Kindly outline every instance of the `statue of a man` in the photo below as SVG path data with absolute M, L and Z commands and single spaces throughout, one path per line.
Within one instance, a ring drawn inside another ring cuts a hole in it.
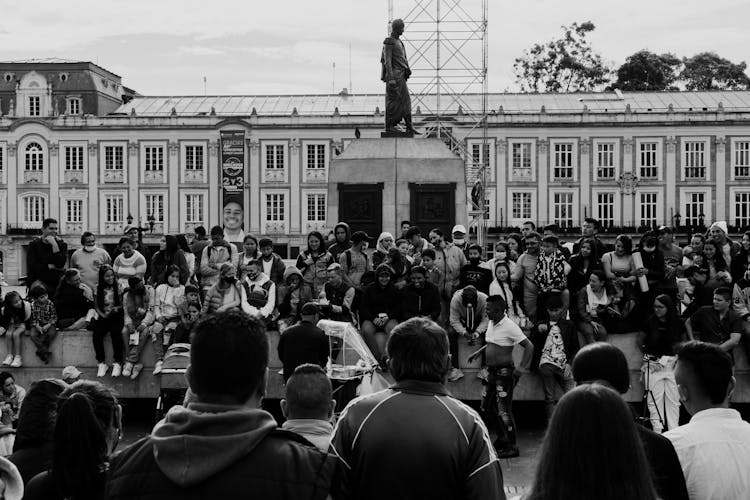
M 404 33 L 404 21 L 396 18 L 391 25 L 391 35 L 384 40 L 381 61 L 382 68 L 381 75 L 381 80 L 386 82 L 386 131 L 393 132 L 399 131 L 396 127 L 403 119 L 407 132 L 418 133 L 412 126 L 411 105 L 410 97 L 406 82 L 411 74 L 403 43 L 399 37 Z

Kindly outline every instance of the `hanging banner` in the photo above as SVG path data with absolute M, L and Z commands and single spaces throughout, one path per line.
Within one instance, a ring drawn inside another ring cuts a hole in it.
M 243 224 L 245 208 L 244 191 L 245 156 L 245 131 L 221 131 L 222 188 L 222 217 L 226 240 L 232 243 L 238 243 L 240 249 L 244 238 Z

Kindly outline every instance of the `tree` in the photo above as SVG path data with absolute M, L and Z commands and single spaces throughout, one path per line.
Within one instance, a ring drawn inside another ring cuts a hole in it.
M 630 91 L 652 91 L 677 90 L 674 84 L 678 76 L 678 69 L 682 63 L 679 58 L 670 53 L 658 55 L 647 50 L 642 50 L 630 56 L 626 60 L 616 71 L 617 79 L 609 88 Z
M 604 64 L 600 55 L 594 52 L 586 36 L 596 28 L 592 22 L 588 21 L 580 24 L 576 23 L 563 28 L 563 36 L 543 44 L 536 44 L 524 52 L 522 57 L 516 59 L 514 65 L 516 81 L 524 92 L 566 92 L 591 91 L 607 83 L 611 70 Z
M 685 81 L 686 90 L 745 90 L 750 88 L 750 79 L 745 72 L 747 65 L 744 61 L 736 64 L 711 52 L 703 52 L 692 57 L 683 59 L 684 68 L 679 77 Z

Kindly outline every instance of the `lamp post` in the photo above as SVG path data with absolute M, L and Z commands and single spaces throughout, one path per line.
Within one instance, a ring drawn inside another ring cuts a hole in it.
M 701 230 L 705 228 L 705 216 L 703 212 L 700 212 L 699 215 L 699 226 Z
M 133 228 L 138 230 L 138 242 L 142 247 L 143 239 L 143 232 L 148 230 L 152 234 L 155 226 L 155 218 L 152 213 L 147 216 L 148 227 L 141 227 L 141 219 L 139 215 L 138 226 Z M 129 226 L 132 226 L 133 220 L 134 220 L 133 215 L 129 213 L 126 219 Z

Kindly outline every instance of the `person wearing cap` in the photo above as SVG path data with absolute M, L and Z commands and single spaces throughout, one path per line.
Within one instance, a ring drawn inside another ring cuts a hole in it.
M 728 229 L 726 221 L 717 221 L 711 225 L 708 231 L 707 238 L 715 241 L 721 250 L 721 254 L 725 260 L 729 269 L 731 267 L 732 258 L 740 252 L 741 247 L 737 242 L 733 242 L 728 236 Z
M 710 306 L 713 301 L 713 288 L 706 286 L 708 278 L 708 270 L 694 265 L 685 269 L 684 276 L 688 282 L 682 297 L 682 303 L 685 307 L 683 314 L 684 319 L 688 318 L 699 309 L 704 306 Z
M 451 233 L 453 244 L 463 252 L 465 257 L 468 259 L 468 247 L 469 245 L 465 238 L 467 232 L 464 225 L 455 225 L 452 230 Z
M 70 365 L 63 368 L 61 377 L 64 382 L 68 384 L 72 384 L 78 380 L 83 373 L 74 366 Z
M 286 329 L 280 337 L 277 349 L 278 355 L 283 367 L 283 378 L 285 383 L 298 366 L 308 363 L 315 364 L 325 369 L 328 362 L 330 349 L 328 338 L 324 331 L 316 326 L 319 319 L 319 309 L 316 304 L 309 302 L 301 305 L 300 322 Z
M 664 258 L 665 272 L 663 280 L 659 284 L 658 289 L 658 293 L 663 293 L 668 295 L 674 300 L 676 300 L 677 294 L 677 277 L 682 274 L 682 268 L 681 264 L 683 252 L 681 248 L 673 242 L 673 229 L 667 226 L 661 226 L 658 230 L 658 235 L 659 249 Z
M 251 260 L 245 265 L 246 275 L 241 282 L 244 288 L 250 307 L 251 315 L 256 315 L 267 321 L 271 320 L 275 314 L 276 306 L 276 284 L 262 271 L 262 263 L 258 260 Z
M 449 325 L 448 332 L 450 343 L 452 368 L 448 376 L 448 381 L 454 381 L 463 377 L 463 373 L 459 368 L 458 361 L 458 336 L 465 337 L 470 344 L 475 344 L 487 330 L 489 320 L 486 310 L 487 295 L 477 291 L 475 287 L 470 285 L 462 289 L 457 290 L 452 297 L 449 310 Z
M 401 311 L 401 295 L 393 284 L 393 270 L 386 264 L 381 264 L 375 271 L 376 278 L 375 282 L 367 287 L 364 291 L 359 312 L 362 335 L 365 341 L 377 359 L 381 360 L 385 354 L 385 347 L 387 338 L 402 316 Z
M 441 229 L 435 228 L 429 232 L 429 239 L 434 248 L 435 254 L 435 267 L 439 270 L 442 275 L 442 281 L 439 287 L 441 291 L 441 295 L 445 301 L 449 301 L 452 297 L 455 290 L 459 289 L 459 282 L 460 270 L 467 262 L 466 257 L 462 251 L 452 243 L 446 242 Z
M 412 257 L 414 265 L 421 265 L 421 255 L 424 250 L 433 248 L 429 241 L 422 237 L 419 227 L 415 226 L 411 226 L 404 234 L 404 238 L 410 244 L 408 253 Z
M 283 284 L 279 287 L 277 307 L 279 313 L 278 326 L 280 333 L 300 320 L 301 309 L 303 305 L 313 300 L 313 294 L 312 289 L 308 284 L 303 281 L 302 273 L 294 266 L 290 266 L 285 270 Z
M 338 258 L 338 262 L 342 269 L 343 278 L 345 282 L 356 289 L 360 287 L 362 276 L 368 271 L 372 270 L 371 262 L 364 250 L 370 238 L 364 231 L 356 231 L 351 238 L 352 243 L 351 247 L 341 252 Z
M 323 286 L 319 298 L 319 304 L 322 315 L 328 319 L 336 321 L 352 322 L 352 306 L 355 294 L 355 290 L 352 286 L 345 283 L 343 279 L 342 266 L 337 263 L 332 263 L 327 268 L 327 281 Z
M 482 247 L 475 243 L 469 245 L 467 250 L 468 258 L 468 263 L 461 268 L 459 279 L 459 287 L 463 288 L 469 285 L 473 286 L 479 291 L 488 294 L 490 285 L 493 279 L 493 274 L 491 270 L 484 267 L 481 259 L 482 253 Z

